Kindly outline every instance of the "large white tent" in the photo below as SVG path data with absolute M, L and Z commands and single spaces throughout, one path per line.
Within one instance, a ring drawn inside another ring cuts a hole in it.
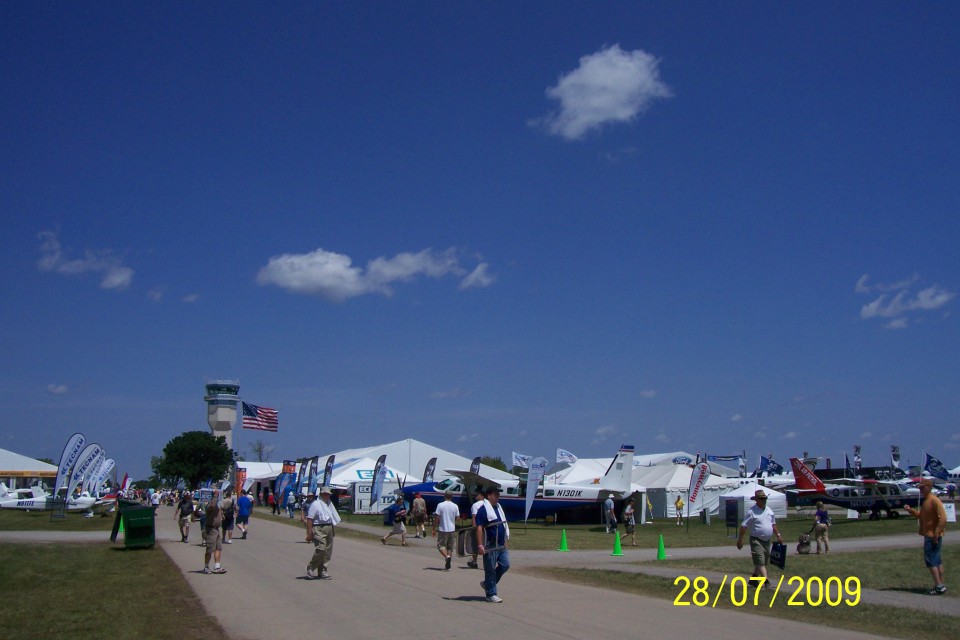
M 725 513 L 725 506 L 728 501 L 742 502 L 744 506 L 743 512 L 754 504 L 752 499 L 758 489 L 762 489 L 768 497 L 767 502 L 767 506 L 771 508 L 777 518 L 787 518 L 788 512 L 786 494 L 767 487 L 754 483 L 752 484 L 744 484 L 721 495 L 720 500 L 721 515 Z
M 52 483 L 56 476 L 58 467 L 5 449 L 0 449 L 0 481 L 4 482 L 11 489 L 16 488 L 20 485 L 29 486 L 43 479 L 48 479 Z
M 668 464 L 646 467 L 635 467 L 633 475 L 633 483 L 645 486 L 648 499 L 652 507 L 653 518 L 676 517 L 676 510 L 674 505 L 677 497 L 681 496 L 686 504 L 688 500 L 688 491 L 693 470 L 689 465 Z M 719 495 L 739 485 L 737 479 L 726 479 L 711 474 L 704 487 L 702 508 L 714 515 L 719 511 Z M 690 512 L 692 516 L 699 515 L 701 508 Z M 684 516 L 687 510 L 685 506 Z

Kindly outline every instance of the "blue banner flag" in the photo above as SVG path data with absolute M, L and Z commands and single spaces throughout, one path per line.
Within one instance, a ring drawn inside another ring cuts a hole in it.
M 924 470 L 928 472 L 933 477 L 946 481 L 949 476 L 948 471 L 940 460 L 928 454 L 925 454 L 925 459 Z

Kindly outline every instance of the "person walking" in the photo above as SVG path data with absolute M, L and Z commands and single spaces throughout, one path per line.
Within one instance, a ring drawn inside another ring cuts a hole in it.
M 478 511 L 484 504 L 484 496 L 479 490 L 474 496 L 474 501 L 471 506 L 471 521 L 473 529 L 475 530 L 477 525 L 476 520 L 476 515 Z M 478 556 L 476 549 L 476 545 L 474 545 L 474 550 L 472 554 L 472 560 L 467 562 L 467 566 L 474 569 L 478 569 L 479 567 L 477 560 Z
M 495 485 L 487 490 L 486 499 L 476 516 L 476 534 L 478 555 L 482 555 L 485 579 L 480 583 L 485 593 L 487 602 L 496 603 L 504 602 L 498 594 L 498 584 L 510 567 L 509 555 L 507 547 L 510 534 L 504 511 L 499 504 L 500 488 Z
M 246 490 L 241 490 L 241 496 L 236 500 L 237 508 L 236 525 L 242 534 L 241 539 L 246 540 L 248 535 L 249 519 L 252 512 L 253 505 L 253 501 Z
M 232 537 L 235 524 L 236 508 L 236 501 L 231 492 L 228 488 L 224 493 L 224 497 L 220 505 L 223 516 L 223 544 L 232 544 Z
M 910 515 L 918 519 L 919 523 L 919 535 L 924 536 L 924 561 L 934 581 L 934 588 L 927 593 L 931 595 L 944 595 L 947 590 L 944 578 L 944 569 L 941 556 L 942 540 L 946 525 L 946 511 L 941 501 L 933 492 L 933 481 L 929 478 L 923 478 L 918 485 L 922 500 L 919 510 L 907 505 L 905 508 Z
M 223 521 L 223 515 L 220 505 L 220 490 L 215 490 L 212 498 L 206 507 L 204 525 L 204 568 L 202 572 L 206 574 L 221 574 L 227 572 L 221 567 L 222 537 L 221 529 Z M 212 572 L 209 567 L 211 556 L 213 557 L 215 564 Z
M 335 527 L 340 523 L 341 519 L 335 506 L 331 501 L 332 492 L 330 487 L 324 486 L 319 491 L 321 499 L 314 499 L 307 511 L 307 528 L 308 534 L 315 546 L 315 551 L 307 567 L 306 574 L 309 579 L 315 578 L 325 580 L 332 579 L 327 570 L 332 556 L 332 548 L 335 536 Z M 309 493 L 307 499 L 316 498 L 315 494 Z
M 407 510 L 402 496 L 396 497 L 393 525 L 391 532 L 381 538 L 382 544 L 386 545 L 386 540 L 395 535 L 400 535 L 401 539 L 401 546 L 407 546 L 405 540 L 406 532 L 405 521 L 406 523 Z
M 412 509 L 413 519 L 416 529 L 416 533 L 415 538 L 425 538 L 425 527 L 428 515 L 426 502 L 419 492 L 417 492 L 412 503 Z
M 636 525 L 635 514 L 635 499 L 631 497 L 628 500 L 622 514 L 623 519 L 625 523 L 625 532 L 621 537 L 621 541 L 628 536 L 630 536 L 632 541 L 632 546 L 637 546 L 635 534 Z
M 271 510 L 271 515 L 280 515 L 280 509 L 279 504 L 277 501 L 275 493 L 272 491 L 268 491 L 267 502 Z
M 188 543 L 189 531 L 190 525 L 194 510 L 194 505 L 190 491 L 184 491 L 181 496 L 178 507 L 175 511 L 175 516 L 178 520 L 179 527 L 181 535 L 181 542 Z
M 618 534 L 618 525 L 615 510 L 615 505 L 613 497 L 613 494 L 609 494 L 604 503 L 604 513 L 605 517 L 606 533 L 611 533 Z
M 434 517 L 433 536 L 437 537 L 437 549 L 444 558 L 445 565 L 444 570 L 449 571 L 451 567 L 454 544 L 456 533 L 456 520 L 459 515 L 459 507 L 452 501 L 453 495 L 452 491 L 446 490 L 444 494 L 444 501 L 438 505 Z
M 821 540 L 822 542 L 825 554 L 829 554 L 829 536 L 828 532 L 830 524 L 830 517 L 824 506 L 822 501 L 817 501 L 816 506 L 814 532 L 817 547 L 816 554 L 821 554 Z
M 774 512 L 767 505 L 767 497 L 763 489 L 757 489 L 752 499 L 756 502 L 748 511 L 740 529 L 736 545 L 738 550 L 743 549 L 743 539 L 748 530 L 750 535 L 749 540 L 754 569 L 752 575 L 756 577 L 762 577 L 765 581 L 764 587 L 770 587 L 767 570 L 769 562 L 772 536 L 776 535 L 778 542 L 783 543 L 782 537 L 777 527 Z
M 675 502 L 676 520 L 676 526 L 682 526 L 683 522 L 683 509 L 685 505 L 681 495 L 678 495 Z

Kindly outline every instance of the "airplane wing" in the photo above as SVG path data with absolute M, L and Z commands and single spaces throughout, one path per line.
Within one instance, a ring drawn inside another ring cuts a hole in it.
M 445 469 L 444 472 L 455 477 L 466 487 L 472 491 L 476 486 L 480 486 L 485 490 L 489 487 L 497 486 L 498 487 L 502 486 L 499 481 L 487 478 L 478 474 L 463 470 Z

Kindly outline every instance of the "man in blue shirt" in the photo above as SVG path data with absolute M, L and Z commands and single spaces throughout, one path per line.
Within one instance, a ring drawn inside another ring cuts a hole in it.
M 237 514 L 236 523 L 242 534 L 242 540 L 247 538 L 249 518 L 252 511 L 253 502 L 246 490 L 241 490 L 241 495 L 237 501 Z
M 481 585 L 484 590 L 488 602 L 500 604 L 503 600 L 497 595 L 497 585 L 503 575 L 510 567 L 507 543 L 509 536 L 509 529 L 503 509 L 498 503 L 500 494 L 500 487 L 489 487 L 486 493 L 486 498 L 476 514 L 476 527 L 477 553 L 482 556 L 485 578 Z

